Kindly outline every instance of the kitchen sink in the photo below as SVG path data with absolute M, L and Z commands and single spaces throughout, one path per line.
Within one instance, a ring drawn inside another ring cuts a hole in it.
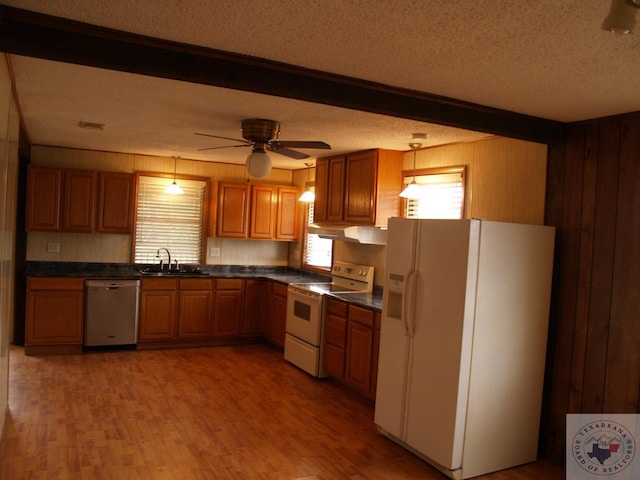
M 146 268 L 137 270 L 144 276 L 196 276 L 201 275 L 205 276 L 209 274 L 197 268 L 192 268 L 168 269 L 160 269 L 157 267 L 150 267 Z

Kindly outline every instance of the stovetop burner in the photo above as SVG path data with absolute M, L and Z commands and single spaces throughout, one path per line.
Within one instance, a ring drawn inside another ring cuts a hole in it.
M 355 265 L 345 262 L 335 261 L 332 267 L 332 282 L 327 282 L 305 283 L 291 284 L 295 288 L 321 295 L 329 293 L 364 293 L 371 292 L 373 288 L 373 282 L 374 266 Z

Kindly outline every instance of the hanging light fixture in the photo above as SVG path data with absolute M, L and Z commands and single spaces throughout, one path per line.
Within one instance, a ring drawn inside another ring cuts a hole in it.
M 184 192 L 180 186 L 176 183 L 176 177 L 177 159 L 180 157 L 174 157 L 174 171 L 173 182 L 165 191 L 166 194 L 170 194 L 174 195 L 179 194 L 184 194 Z
M 270 173 L 272 164 L 271 165 L 271 160 L 267 154 L 263 144 L 256 144 L 253 150 L 246 160 L 246 167 L 251 177 L 260 178 L 266 177 Z
M 315 195 L 314 193 L 308 186 L 310 178 L 310 167 L 314 165 L 313 164 L 312 162 L 305 163 L 306 167 L 307 165 L 307 188 L 304 193 L 300 196 L 298 200 L 304 202 L 313 202 L 315 199 Z
M 416 182 L 416 159 L 417 151 L 422 145 L 422 143 L 416 142 L 412 142 L 408 144 L 412 150 L 413 149 L 414 156 L 413 161 L 413 180 L 398 196 L 409 199 L 418 199 L 422 197 L 422 192 L 419 186 Z M 422 133 L 414 133 L 412 137 L 414 139 L 426 139 L 426 134 Z
M 627 35 L 632 33 L 636 24 L 636 14 L 640 6 L 640 0 L 612 0 L 608 16 L 604 20 L 602 26 L 604 30 L 612 32 L 618 35 Z

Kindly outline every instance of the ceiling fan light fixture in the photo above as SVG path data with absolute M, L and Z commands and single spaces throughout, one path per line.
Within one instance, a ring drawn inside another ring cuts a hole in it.
M 246 163 L 246 168 L 251 176 L 257 178 L 265 178 L 271 171 L 271 161 L 264 148 L 256 147 L 247 158 Z
M 618 35 L 625 35 L 633 33 L 636 23 L 636 15 L 639 8 L 640 10 L 640 0 L 612 0 L 610 10 L 608 15 L 604 20 L 602 26 L 604 30 L 612 32 Z

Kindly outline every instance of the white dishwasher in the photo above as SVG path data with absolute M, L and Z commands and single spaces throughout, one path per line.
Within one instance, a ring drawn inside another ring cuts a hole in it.
M 139 293 L 140 285 L 140 280 L 86 280 L 85 285 L 86 293 L 84 347 L 134 345 L 137 341 Z

